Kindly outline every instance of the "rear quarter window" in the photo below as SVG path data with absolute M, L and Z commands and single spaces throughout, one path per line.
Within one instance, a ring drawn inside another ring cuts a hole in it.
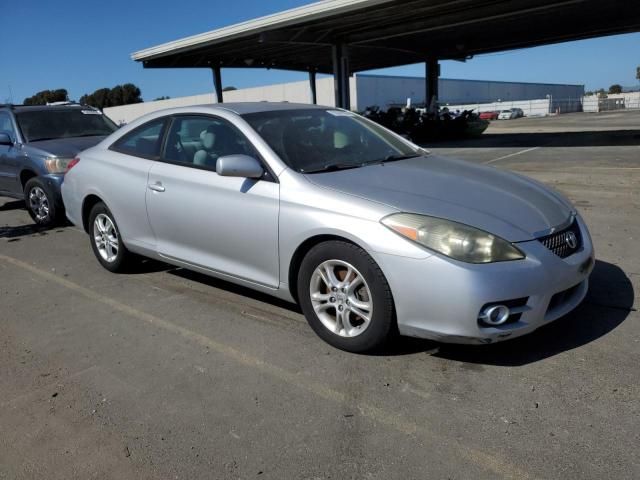
M 110 149 L 125 154 L 143 158 L 148 158 L 152 159 L 159 158 L 163 135 L 166 122 L 165 117 L 148 122 L 126 134 L 111 145 Z

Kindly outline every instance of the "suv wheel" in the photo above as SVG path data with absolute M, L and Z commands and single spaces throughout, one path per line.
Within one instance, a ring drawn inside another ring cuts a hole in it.
M 41 226 L 48 227 L 55 225 L 58 219 L 58 213 L 55 204 L 53 195 L 49 188 L 39 178 L 35 177 L 27 181 L 24 190 L 25 203 L 29 214 L 36 224 Z

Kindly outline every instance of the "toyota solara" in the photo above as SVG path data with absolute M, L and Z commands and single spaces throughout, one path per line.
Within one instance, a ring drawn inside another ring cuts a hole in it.
M 498 169 L 435 156 L 381 126 L 348 111 L 317 106 L 260 102 L 184 107 L 156 112 L 138 119 L 72 160 L 62 188 L 68 219 L 88 232 L 96 259 L 111 272 L 125 271 L 139 256 L 150 257 L 237 283 L 299 304 L 313 330 L 328 343 L 345 350 L 359 352 L 376 349 L 395 334 L 459 343 L 490 343 L 522 336 L 568 313 L 584 299 L 595 257 L 585 222 L 566 198 L 536 181 Z

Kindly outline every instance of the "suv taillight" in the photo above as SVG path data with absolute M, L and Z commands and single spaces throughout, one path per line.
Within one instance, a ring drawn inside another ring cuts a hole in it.
M 66 172 L 70 171 L 78 162 L 79 164 L 80 159 L 79 157 L 75 157 L 68 163 L 67 167 Z

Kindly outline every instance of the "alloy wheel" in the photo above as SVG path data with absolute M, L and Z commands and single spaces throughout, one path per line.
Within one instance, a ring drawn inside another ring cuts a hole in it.
M 311 276 L 309 292 L 314 311 L 324 326 L 330 331 L 342 337 L 355 337 L 363 333 L 370 324 L 373 313 L 373 301 L 370 289 L 364 277 L 352 264 L 339 260 L 327 260 L 319 265 Z
M 47 221 L 50 215 L 49 200 L 44 190 L 38 186 L 34 186 L 29 192 L 29 206 L 39 224 Z
M 119 238 L 114 222 L 106 215 L 102 213 L 95 217 L 93 228 L 93 235 L 95 244 L 100 255 L 105 261 L 110 263 L 115 261 L 117 257 L 119 248 Z

